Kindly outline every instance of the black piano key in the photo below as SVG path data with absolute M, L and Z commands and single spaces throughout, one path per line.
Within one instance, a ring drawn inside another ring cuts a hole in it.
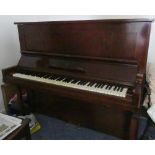
M 102 84 L 98 84 L 97 88 L 100 88 Z
M 34 72 L 33 74 L 31 73 L 26 73 L 26 75 L 29 75 L 34 76 Z
M 80 83 L 79 84 L 79 85 L 83 85 L 83 82 L 82 82 Z
M 80 85 L 81 81 L 80 81 L 76 84 Z
M 120 87 L 119 88 L 118 86 L 117 91 L 120 91 Z
M 83 85 L 85 81 L 82 81 L 78 84 Z
M 105 88 L 108 90 L 109 90 L 109 85 Z
M 44 78 L 48 79 L 52 76 L 50 75 L 49 75 Z
M 27 71 L 25 72 L 19 72 L 22 74 L 31 75 L 33 76 L 37 73 L 33 72 Z
M 108 89 L 109 85 L 107 85 L 105 89 Z
M 71 79 L 69 83 L 70 83 L 75 79 Z
M 90 84 L 86 85 L 89 87 L 91 84 L 91 82 L 88 83 Z
M 65 77 L 61 80 L 61 82 L 65 82 L 63 81 L 67 78 Z
M 101 87 L 102 88 L 106 85 L 102 84 Z
M 58 78 L 58 76 L 54 75 L 52 77 L 48 77 L 53 80 L 54 80 Z
M 78 80 L 75 82 L 76 86 L 79 82 L 79 80 Z
M 68 83 L 69 79 L 67 78 L 64 80 L 62 81 Z
M 86 86 L 90 87 L 91 83 L 91 82 Z
M 55 80 L 57 81 L 61 78 L 59 77 Z
M 60 77 L 55 77 L 57 78 L 53 77 L 53 80 L 60 81 L 63 79 L 65 78 L 63 77 L 64 78 Z M 48 77 L 51 78 L 52 78 L 52 76 Z
M 85 84 L 91 83 L 89 82 L 91 81 L 86 81 L 86 83 Z
M 91 87 L 95 87 L 97 84 L 95 81 L 91 86 Z
M 85 81 L 83 84 L 85 86 L 88 82 Z
M 82 81 L 80 85 L 84 85 L 84 81 L 83 83 Z
M 37 78 L 38 77 L 42 77 L 41 73 L 36 73 Z
M 81 80 L 82 83 L 86 82 L 84 81 L 86 80 Z
M 121 87 L 120 92 L 124 91 L 123 90 L 123 87 Z
M 99 88 L 103 88 L 104 84 L 101 84 Z
M 95 88 L 99 88 L 97 87 L 101 84 L 98 83 Z
M 38 73 L 31 72 L 27 72 L 26 75 L 29 75 L 34 76 Z
M 69 80 L 67 77 L 64 81 L 64 82 L 68 82 Z
M 59 77 L 53 77 L 53 80 L 55 80 Z
M 87 85 L 91 82 L 88 81 L 86 82 L 85 82 L 84 86 L 89 86 Z
M 81 81 L 77 84 L 80 85 L 84 82 L 80 80 Z
M 51 79 L 52 75 L 51 75 L 47 78 L 50 79 Z
M 82 85 L 84 86 L 87 82 L 88 81 L 83 81 Z
M 110 90 L 112 87 L 113 86 L 109 86 L 108 89 Z
M 99 84 L 97 82 L 94 87 L 95 87 L 96 89 Z
M 42 77 L 45 78 L 49 75 L 47 74 L 46 74 Z
M 64 76 L 63 76 L 60 81 L 62 81 L 66 78 Z
M 89 88 L 92 84 L 92 82 L 91 82 L 88 84 Z
M 90 87 L 92 87 L 97 83 L 94 82 L 93 81 Z
M 72 81 L 72 78 L 69 78 L 67 82 L 68 83 Z
M 41 76 L 43 79 L 44 75 L 45 74 L 40 74 L 40 78 Z
M 117 87 L 116 85 L 114 88 L 114 91 L 116 91 Z
M 75 84 L 76 83 L 80 80 L 74 79 L 71 83 Z
M 45 74 L 41 73 L 43 74 L 34 74 L 32 75 L 37 76 L 43 78 L 47 78 L 51 76 L 51 74 Z
M 91 87 L 95 86 L 96 84 L 94 81 L 91 85 Z
M 76 83 L 81 81 L 79 80 L 79 78 L 76 82 Z
M 49 79 L 54 80 L 55 76 L 53 75 L 49 77 Z
M 67 81 L 68 79 L 66 76 L 64 81 Z
M 98 88 L 101 84 L 99 82 L 96 88 Z
M 84 86 L 87 82 L 88 81 L 84 81 L 82 85 Z
M 86 81 L 82 84 L 85 85 L 89 82 L 87 81 Z
M 74 83 L 75 81 L 75 79 L 73 79 L 71 83 Z

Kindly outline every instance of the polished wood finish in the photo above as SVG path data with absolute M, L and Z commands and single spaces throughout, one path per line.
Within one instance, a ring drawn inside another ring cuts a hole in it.
M 34 111 L 39 111 L 49 115 L 58 117 L 65 120 L 95 129 L 103 131 L 125 139 L 136 138 L 134 132 L 134 124 L 132 119 L 134 114 L 138 112 L 141 107 L 143 95 L 143 88 L 145 79 L 147 55 L 148 51 L 151 24 L 152 20 L 142 19 L 137 19 L 133 20 L 103 20 L 81 21 L 48 22 L 15 23 L 19 26 L 18 27 L 21 50 L 21 57 L 17 66 L 16 66 L 3 70 L 3 81 L 7 83 L 12 83 L 28 90 L 29 94 L 31 94 L 30 101 Z M 103 95 L 96 93 L 79 90 L 41 83 L 12 77 L 12 74 L 16 72 L 26 72 L 28 71 L 45 73 L 51 73 L 69 76 L 74 78 L 85 79 L 93 81 L 98 81 L 115 84 L 128 87 L 129 89 L 126 97 L 122 98 L 113 96 Z
M 147 54 L 149 36 L 151 23 L 150 20 L 146 21 L 146 20 L 137 21 L 133 20 L 111 20 L 109 21 L 96 20 L 90 21 L 56 22 L 34 23 L 18 23 L 19 36 L 21 45 L 21 52 L 24 53 L 39 54 L 46 55 L 61 56 L 76 57 L 92 59 L 97 58 L 101 59 L 104 58 L 115 60 L 115 59 L 120 60 L 118 59 L 125 61 L 134 60 L 138 63 L 140 72 L 144 72 L 145 70 Z

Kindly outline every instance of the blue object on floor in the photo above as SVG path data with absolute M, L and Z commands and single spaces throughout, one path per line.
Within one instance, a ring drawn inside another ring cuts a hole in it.
M 35 140 L 118 140 L 118 138 L 99 132 L 86 128 L 82 127 L 79 127 L 75 125 L 68 123 L 65 122 L 61 120 L 54 118 L 38 114 L 37 113 L 36 117 L 41 125 L 41 130 L 40 130 L 32 135 L 32 139 Z

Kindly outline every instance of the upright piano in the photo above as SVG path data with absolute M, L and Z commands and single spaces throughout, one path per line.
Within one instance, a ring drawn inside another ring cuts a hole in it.
M 19 36 L 21 51 L 21 57 L 17 65 L 6 69 L 2 70 L 4 82 L 16 85 L 20 89 L 26 89 L 29 95 L 29 102 L 34 112 L 37 112 L 62 119 L 66 121 L 100 131 L 125 139 L 137 139 L 138 120 L 136 116 L 139 112 L 142 106 L 145 80 L 147 58 L 150 34 L 151 24 L 152 20 L 146 19 L 119 19 L 117 20 L 97 20 L 75 21 L 63 21 L 41 22 L 31 22 L 15 23 L 18 27 Z

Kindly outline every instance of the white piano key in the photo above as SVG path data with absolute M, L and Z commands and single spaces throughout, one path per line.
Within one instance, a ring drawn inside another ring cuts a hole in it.
M 115 86 L 112 86 L 112 87 L 109 93 L 110 95 L 114 95 L 114 90 Z
M 122 92 L 122 97 L 126 97 L 127 91 L 129 89 L 125 88 L 124 88 Z
M 88 81 L 85 85 L 77 84 L 82 81 L 80 80 L 75 83 L 73 83 L 71 82 L 75 80 L 73 79 L 71 79 L 70 82 L 65 82 L 63 81 L 67 79 L 68 78 L 61 79 L 63 80 L 57 81 L 58 78 L 59 80 L 60 76 L 53 80 L 54 79 L 50 79 L 51 76 L 47 75 L 43 77 L 41 77 L 34 75 L 35 76 L 31 75 L 28 75 L 20 73 L 15 73 L 14 72 L 13 77 L 23 78 L 21 79 L 26 79 L 34 81 L 42 82 L 45 83 L 52 84 L 60 86 L 68 87 L 78 89 L 85 90 L 93 92 L 97 92 L 98 93 L 111 95 L 123 97 L 126 97 L 127 90 L 128 90 L 127 88 L 123 88 L 123 90 L 124 91 L 120 92 L 121 88 L 120 86 L 119 90 L 115 89 L 114 91 L 115 86 L 113 85 L 109 90 L 109 86 L 107 89 L 105 88 L 109 85 L 105 84 L 102 89 L 100 86 L 99 88 L 95 87 L 97 83 L 95 83 L 91 86 L 87 86 L 91 83 L 89 82 Z

